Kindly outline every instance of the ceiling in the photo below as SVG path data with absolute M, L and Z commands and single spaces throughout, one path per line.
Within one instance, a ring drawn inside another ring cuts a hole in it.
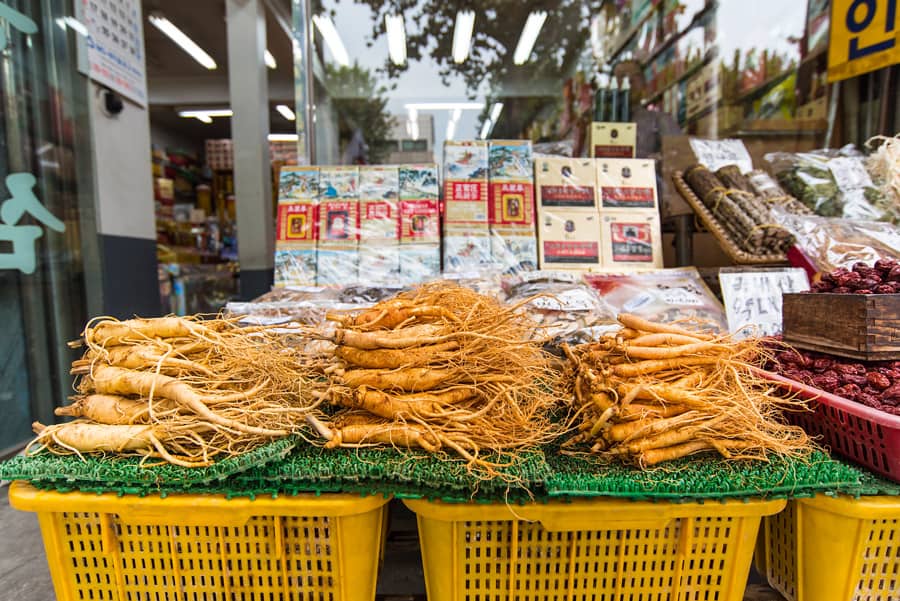
M 155 127 L 165 129 L 178 136 L 199 140 L 210 138 L 230 137 L 230 118 L 215 118 L 211 124 L 205 124 L 195 119 L 178 117 L 177 112 L 186 108 L 223 108 L 229 106 L 228 55 L 224 0 L 145 0 L 143 4 L 146 62 L 150 117 Z M 277 68 L 268 70 L 271 132 L 292 133 L 295 126 L 274 111 L 274 104 L 284 104 L 293 107 L 293 61 L 291 40 L 285 33 L 270 7 L 274 6 L 281 14 L 291 16 L 290 0 L 266 0 L 267 47 L 276 60 Z M 211 56 L 217 64 L 216 70 L 207 70 L 146 20 L 148 16 L 155 13 L 163 15 L 183 31 Z

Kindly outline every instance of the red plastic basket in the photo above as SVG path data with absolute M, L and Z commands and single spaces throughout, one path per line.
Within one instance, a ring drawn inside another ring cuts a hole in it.
M 809 401 L 813 412 L 804 413 L 789 412 L 789 420 L 802 427 L 812 436 L 820 436 L 819 442 L 829 447 L 834 453 L 850 459 L 895 482 L 900 482 L 900 417 L 886 413 L 766 371 L 765 376 Z

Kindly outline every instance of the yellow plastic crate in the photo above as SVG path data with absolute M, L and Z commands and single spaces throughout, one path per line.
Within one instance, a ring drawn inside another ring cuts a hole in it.
M 387 502 L 386 498 L 333 495 L 246 499 L 229 499 L 216 495 L 172 495 L 165 498 L 46 492 L 17 481 L 9 489 L 10 504 L 17 509 L 37 512 L 55 591 L 58 601 L 155 599 L 160 600 L 239 599 L 245 601 L 298 600 L 359 601 L 374 598 Z
M 784 512 L 766 519 L 764 524 L 765 554 L 762 562 L 770 585 L 790 601 L 897 601 L 900 597 L 900 500 L 896 497 L 832 498 L 821 496 L 815 498 L 792 501 Z
M 783 500 L 697 504 L 634 502 L 611 499 L 592 499 L 521 506 L 444 503 L 406 500 L 405 504 L 417 515 L 428 597 L 429 601 L 479 601 L 507 599 L 521 601 L 742 601 L 761 517 L 779 512 L 786 505 Z

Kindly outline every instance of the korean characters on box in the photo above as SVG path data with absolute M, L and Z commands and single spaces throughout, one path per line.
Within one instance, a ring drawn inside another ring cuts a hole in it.
M 535 227 L 534 167 L 531 142 L 518 140 L 491 140 L 489 147 L 489 180 L 488 213 L 492 261 L 506 269 L 533 269 L 537 267 L 538 257 Z
M 400 281 L 406 284 L 421 282 L 438 277 L 441 272 L 440 215 L 440 205 L 437 164 L 422 164 L 420 165 L 400 165 L 399 173 L 400 243 L 399 247 Z
M 315 285 L 317 277 L 317 252 L 319 177 L 319 169 L 315 167 L 284 167 L 279 172 L 274 280 L 276 286 L 298 286 Z
M 488 143 L 484 141 L 448 141 L 444 143 L 443 185 L 444 195 L 443 236 L 443 267 L 446 272 L 473 271 L 492 264 L 488 215 Z

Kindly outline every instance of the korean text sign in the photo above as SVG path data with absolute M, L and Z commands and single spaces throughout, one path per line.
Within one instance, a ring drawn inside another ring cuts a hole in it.
M 888 66 L 900 63 L 900 23 L 898 23 L 898 6 L 900 0 L 832 0 L 831 25 L 831 36 L 828 54 L 828 81 L 833 82 L 863 74 Z

